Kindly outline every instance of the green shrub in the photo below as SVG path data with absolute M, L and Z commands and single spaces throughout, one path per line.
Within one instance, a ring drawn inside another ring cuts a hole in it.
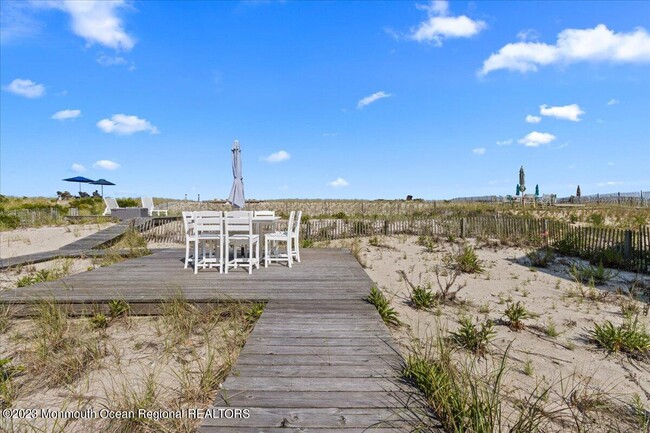
M 533 250 L 527 253 L 527 257 L 531 263 L 532 266 L 546 268 L 554 261 L 555 257 L 551 249 L 549 248 L 543 248 L 539 249 Z
M 116 198 L 117 204 L 121 207 L 140 207 L 142 203 L 138 200 L 133 198 L 118 198 L 117 200 Z
M 15 215 L 11 215 L 4 213 L 0 213 L 0 230 L 12 230 L 18 228 L 20 225 L 20 221 L 19 217 Z
M 592 283 L 598 285 L 602 285 L 607 283 L 613 279 L 617 274 L 611 270 L 604 267 L 602 263 L 597 266 L 577 264 L 573 264 L 569 272 L 572 277 L 578 281 L 585 283 Z
M 624 324 L 620 326 L 615 326 L 609 320 L 600 325 L 596 324 L 591 332 L 591 336 L 597 345 L 611 352 L 623 352 L 634 355 L 647 355 L 650 351 L 650 337 L 645 328 L 638 321 L 638 314 L 634 318 L 630 317 L 626 318 Z
M 94 329 L 103 329 L 107 328 L 109 323 L 109 319 L 104 314 L 100 313 L 95 314 L 89 318 L 91 325 Z
M 602 214 L 596 213 L 594 213 L 589 215 L 588 220 L 595 227 L 602 227 L 604 226 L 604 222 L 605 220 Z
M 461 251 L 454 257 L 456 267 L 460 272 L 469 273 L 481 273 L 483 269 L 481 262 L 478 257 L 474 249 L 470 245 L 465 245 Z
M 366 301 L 375 306 L 382 319 L 386 324 L 391 325 L 399 326 L 401 323 L 398 317 L 398 313 L 390 306 L 390 302 L 384 295 L 377 287 L 373 286 L 370 290 L 370 294 L 366 299 Z
M 128 314 L 130 310 L 130 306 L 125 300 L 121 299 L 111 300 L 108 302 L 109 314 L 111 318 L 116 318 L 122 316 L 124 316 Z
M 579 242 L 578 237 L 572 234 L 568 234 L 562 239 L 561 239 L 554 244 L 555 249 L 561 254 L 567 256 L 574 255 L 579 252 Z
M 469 317 L 464 317 L 459 320 L 460 325 L 461 325 L 457 332 L 450 332 L 450 338 L 453 343 L 470 351 L 478 355 L 484 355 L 487 351 L 487 346 L 496 333 L 493 329 L 494 326 L 492 321 L 488 320 L 484 322 L 478 328 L 478 320 L 476 324 Z
M 511 330 L 518 331 L 524 328 L 522 320 L 530 317 L 530 314 L 525 307 L 519 300 L 517 303 L 509 303 L 505 311 L 504 315 L 508 320 L 508 325 Z
M 414 286 L 410 294 L 410 300 L 411 304 L 415 309 L 422 310 L 426 310 L 432 308 L 436 303 L 437 298 L 433 291 L 431 290 L 430 286 L 418 286 Z

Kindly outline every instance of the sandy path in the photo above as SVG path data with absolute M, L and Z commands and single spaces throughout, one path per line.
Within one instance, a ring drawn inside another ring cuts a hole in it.
M 48 251 L 55 250 L 72 242 L 88 236 L 113 225 L 115 223 L 103 223 L 99 224 L 73 225 L 64 226 L 20 229 L 0 232 L 0 258 L 3 259 L 23 255 Z

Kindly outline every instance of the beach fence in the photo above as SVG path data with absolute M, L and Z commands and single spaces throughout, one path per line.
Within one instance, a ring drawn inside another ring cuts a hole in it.
M 53 207 L 49 208 L 35 209 L 23 209 L 4 211 L 1 213 L 17 219 L 19 227 L 37 227 L 45 225 L 54 225 L 62 223 L 64 220 L 64 215 L 59 208 Z
M 566 203 L 571 203 L 605 205 L 631 206 L 646 207 L 650 206 L 650 191 L 641 191 L 637 192 L 629 192 L 625 193 L 621 192 L 605 194 L 596 194 L 578 197 L 574 196 L 560 198 L 556 201 L 561 204 Z
M 534 247 L 548 246 L 563 254 L 585 258 L 597 264 L 601 263 L 605 266 L 642 272 L 650 274 L 650 227 L 644 226 L 636 230 L 627 230 L 612 228 L 583 226 L 552 220 L 498 215 L 498 216 L 419 218 L 378 219 L 364 218 L 354 218 L 304 219 L 301 228 L 301 240 L 309 244 L 315 242 L 360 237 L 405 235 L 442 237 L 448 239 L 463 238 L 496 239 L 504 243 Z M 147 221 L 139 228 L 146 240 L 151 242 L 172 243 L 185 243 L 183 224 L 181 217 L 157 217 Z M 275 229 L 282 230 L 286 229 L 286 221 L 279 221 Z

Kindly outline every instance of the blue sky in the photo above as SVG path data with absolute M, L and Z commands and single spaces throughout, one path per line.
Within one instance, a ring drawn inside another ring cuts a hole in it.
M 571 195 L 579 183 L 583 194 L 650 190 L 650 2 L 174 2 L 136 1 L 132 2 L 2 1 L 0 77 L 0 192 L 6 195 L 53 196 L 56 190 L 78 190 L 61 179 L 78 175 L 111 180 L 118 185 L 104 191 L 115 196 L 141 196 L 227 198 L 232 181 L 230 147 L 237 138 L 242 148 L 245 191 L 247 198 L 402 198 L 409 194 L 427 199 L 514 193 L 519 167 L 525 166 L 529 188 L 539 183 L 541 192 Z

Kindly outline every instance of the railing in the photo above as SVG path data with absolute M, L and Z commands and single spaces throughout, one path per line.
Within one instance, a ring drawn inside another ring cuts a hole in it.
M 542 219 L 494 216 L 464 218 L 452 217 L 433 218 L 375 219 L 311 219 L 304 221 L 301 227 L 301 239 L 308 241 L 330 241 L 338 239 L 383 235 L 400 235 L 437 236 L 451 238 L 490 238 L 537 246 L 549 245 L 563 253 L 589 259 L 603 265 L 647 273 L 650 273 L 650 227 L 641 227 L 637 230 L 626 230 L 611 228 L 583 227 L 563 222 Z M 183 223 L 181 217 L 158 217 L 146 221 L 140 228 L 147 241 L 169 243 L 184 243 Z M 286 229 L 286 221 L 279 221 L 275 228 Z

